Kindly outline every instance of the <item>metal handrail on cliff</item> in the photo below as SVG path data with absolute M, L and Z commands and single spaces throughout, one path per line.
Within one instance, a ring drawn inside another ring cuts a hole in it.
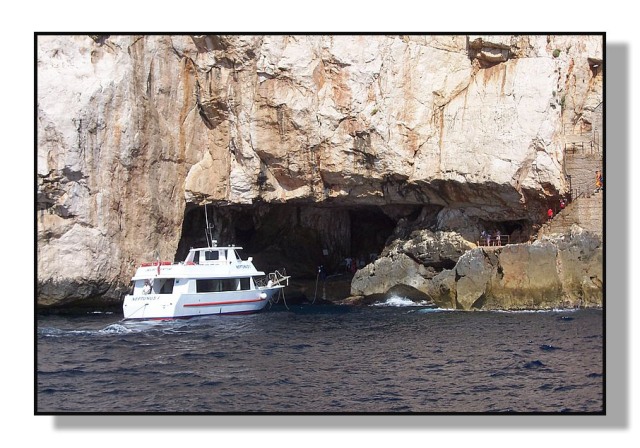
M 511 239 L 510 235 L 506 234 L 508 235 L 500 235 L 500 237 L 490 237 L 488 245 L 487 242 L 486 238 L 477 240 L 477 245 L 480 246 L 493 246 L 498 247 L 506 245 L 511 244 Z M 499 243 L 501 244 L 494 244 L 498 242 L 498 238 L 499 238 Z
M 565 154 L 575 154 L 579 152 L 582 154 L 595 155 L 601 153 L 600 146 L 593 141 L 586 142 L 573 142 L 565 143 L 564 150 Z M 586 145 L 586 150 L 584 149 Z M 580 149 L 580 151 L 577 150 Z
M 573 189 L 571 191 L 571 202 L 580 198 L 584 198 L 588 197 L 587 194 L 587 190 Z

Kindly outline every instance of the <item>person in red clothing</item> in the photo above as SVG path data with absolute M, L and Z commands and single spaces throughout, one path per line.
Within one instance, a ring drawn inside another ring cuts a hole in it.
M 549 223 L 553 217 L 553 211 L 550 207 L 547 212 L 548 218 Z

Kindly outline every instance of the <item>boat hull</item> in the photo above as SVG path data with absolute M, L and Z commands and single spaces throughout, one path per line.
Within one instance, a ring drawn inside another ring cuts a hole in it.
M 274 295 L 278 293 L 282 286 L 253 290 L 217 292 L 211 293 L 179 294 L 159 294 L 127 295 L 124 300 L 123 307 L 124 320 L 159 319 L 186 318 L 200 316 L 227 314 L 243 314 L 259 312 L 263 309 Z

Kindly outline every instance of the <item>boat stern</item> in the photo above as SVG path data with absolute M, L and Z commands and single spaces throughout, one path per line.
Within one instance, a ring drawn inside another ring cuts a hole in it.
M 146 295 L 126 295 L 123 304 L 123 315 L 125 320 L 130 319 L 158 319 L 173 318 L 175 315 L 175 305 L 178 300 L 172 300 L 157 294 L 148 294 Z

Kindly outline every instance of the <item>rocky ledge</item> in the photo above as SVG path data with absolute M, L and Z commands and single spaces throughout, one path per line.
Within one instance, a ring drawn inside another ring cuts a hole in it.
M 361 303 L 396 294 L 418 301 L 429 300 L 441 308 L 470 310 L 477 309 L 536 309 L 590 307 L 601 307 L 603 303 L 603 244 L 600 236 L 574 225 L 568 233 L 548 235 L 532 243 L 513 244 L 499 247 L 478 247 L 465 251 L 450 269 L 439 268 L 442 259 L 451 260 L 454 251 L 449 234 L 436 235 L 428 231 L 417 231 L 409 241 L 399 242 L 373 263 L 358 271 L 352 280 L 351 297 L 341 303 Z

